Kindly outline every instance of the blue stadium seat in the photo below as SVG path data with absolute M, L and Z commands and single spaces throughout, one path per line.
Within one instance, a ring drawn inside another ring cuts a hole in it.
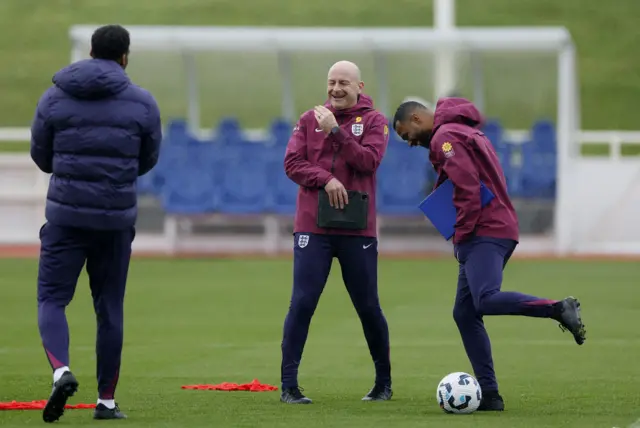
M 161 194 L 166 179 L 166 175 L 171 169 L 169 162 L 186 152 L 183 150 L 185 147 L 196 146 L 200 144 L 198 140 L 187 131 L 186 127 L 176 126 L 166 133 L 161 144 L 158 162 L 155 168 L 146 176 L 142 178 L 146 181 L 150 181 L 154 184 L 148 184 L 154 189 L 154 194 L 157 196 Z
M 399 144 L 403 144 L 406 145 L 407 143 L 403 140 L 400 137 L 395 131 L 393 127 L 393 123 L 391 119 L 388 124 L 390 133 L 389 136 L 388 149 L 393 149 L 395 145 Z
M 159 196 L 162 192 L 165 180 L 165 175 L 170 168 L 166 162 L 174 156 L 170 148 L 198 145 L 199 141 L 190 133 L 187 123 L 184 119 L 170 119 L 164 132 L 158 163 L 152 171 L 139 180 L 143 189 L 151 191 L 154 195 Z
M 168 133 L 175 132 L 181 132 L 185 133 L 188 128 L 187 121 L 183 118 L 170 118 L 167 123 L 167 131 Z
M 187 122 L 183 119 L 171 119 L 168 123 L 163 136 L 163 143 L 176 144 L 188 144 L 192 142 L 193 138 L 188 129 Z
M 298 186 L 286 176 L 284 169 L 284 164 L 285 146 L 280 145 L 271 147 L 268 159 L 268 169 L 267 167 L 268 181 L 273 184 L 270 187 L 270 196 L 268 208 L 270 212 L 285 215 L 291 215 L 295 214 Z
M 239 122 L 236 118 L 231 117 L 227 117 L 220 120 L 216 129 L 216 143 L 224 145 L 229 145 L 244 142 L 244 138 L 242 129 Z
M 487 137 L 488 137 L 495 149 L 504 172 L 507 183 L 507 187 L 513 190 L 512 196 L 516 195 L 518 188 L 518 183 L 519 177 L 513 162 L 513 158 L 514 154 L 513 149 L 513 144 L 508 142 L 504 138 L 504 131 L 502 126 L 498 120 L 488 120 L 483 127 L 483 131 Z
M 515 159 L 519 156 L 519 152 L 516 150 L 517 146 L 516 144 L 508 142 L 504 142 L 497 151 L 505 175 L 507 186 L 507 190 L 512 197 L 516 197 L 520 196 L 521 180 L 521 167 L 515 163 Z
M 156 196 L 161 196 L 165 178 L 165 174 L 168 169 L 166 162 L 167 157 L 166 153 L 169 147 L 181 147 L 178 145 L 173 145 L 165 138 L 160 147 L 160 152 L 158 162 L 153 170 L 143 176 L 138 178 L 138 193 L 143 194 L 150 194 Z
M 262 143 L 244 143 L 240 142 L 230 145 L 222 145 L 215 157 L 215 165 L 217 180 L 217 204 L 219 212 L 231 214 L 254 214 L 266 212 L 267 207 L 269 187 L 274 185 L 267 180 L 267 174 L 269 147 Z
M 426 166 L 426 181 L 424 187 L 427 192 L 431 191 L 435 185 L 438 176 L 435 170 L 432 165 L 428 159 L 425 160 Z
M 379 214 L 394 215 L 420 215 L 418 205 L 425 197 L 429 189 L 426 188 L 428 171 L 433 169 L 429 166 L 427 151 L 419 148 L 410 148 L 404 143 L 397 142 L 390 142 L 385 156 L 378 170 L 377 177 L 377 205 Z
M 535 123 L 531 130 L 531 140 L 522 145 L 521 190 L 522 196 L 527 198 L 550 199 L 554 198 L 556 190 L 557 159 L 556 136 L 555 128 L 552 122 L 547 120 L 540 120 Z
M 487 120 L 483 126 L 482 131 L 496 148 L 503 143 L 502 136 L 503 138 L 503 130 L 502 126 L 499 121 L 495 120 Z
M 490 140 L 496 151 L 500 160 L 502 166 L 507 170 L 511 163 L 510 155 L 511 157 L 511 148 L 509 143 L 504 140 L 503 135 L 503 129 L 501 124 L 496 120 L 492 120 L 486 122 L 482 130 L 486 137 Z
M 523 197 L 528 198 L 551 199 L 555 197 L 556 177 L 556 165 L 555 154 L 546 153 L 540 149 L 537 141 L 529 141 L 522 144 L 522 167 L 520 173 L 520 192 Z
M 555 126 L 552 121 L 544 119 L 546 120 L 540 120 L 534 123 L 531 130 L 531 138 L 536 144 L 539 151 L 549 154 L 556 154 L 557 150 L 556 137 L 556 131 Z
M 140 195 L 157 195 L 159 190 L 154 179 L 155 177 L 155 169 L 142 176 L 143 177 L 138 177 L 137 182 L 137 193 Z
M 177 146 L 169 146 L 165 153 L 166 157 L 165 164 L 167 169 L 164 173 L 164 181 L 162 191 L 162 204 L 166 212 L 180 214 L 197 214 L 213 212 L 216 208 L 215 179 L 212 160 L 216 147 L 211 143 L 200 143 L 199 145 Z
M 270 140 L 270 144 L 281 146 L 286 146 L 292 134 L 293 127 L 288 121 L 284 119 L 278 118 L 273 121 L 270 126 L 269 133 Z

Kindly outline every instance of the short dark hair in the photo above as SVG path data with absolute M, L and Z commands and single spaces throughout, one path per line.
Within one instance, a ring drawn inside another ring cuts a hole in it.
M 123 55 L 128 54 L 130 45 L 130 36 L 128 31 L 123 27 L 119 25 L 108 25 L 98 28 L 93 34 L 91 40 L 91 49 L 93 58 L 117 61 L 121 59 Z
M 417 110 L 421 109 L 428 110 L 426 106 L 416 101 L 406 101 L 399 105 L 395 113 L 393 120 L 393 126 L 395 130 L 397 121 L 403 122 L 408 119 L 411 114 Z

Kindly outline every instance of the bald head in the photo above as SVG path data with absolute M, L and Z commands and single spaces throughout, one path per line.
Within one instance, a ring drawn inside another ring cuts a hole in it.
M 334 64 L 329 70 L 328 74 L 330 77 L 332 73 L 341 73 L 350 76 L 354 80 L 360 82 L 361 80 L 361 73 L 359 67 L 354 63 L 349 61 L 343 60 L 344 61 L 339 61 Z
M 364 87 L 364 83 L 361 80 L 361 73 L 359 68 L 355 63 L 348 61 L 339 61 L 332 65 L 329 70 L 327 79 L 328 87 L 327 91 L 331 104 L 335 109 L 339 110 L 353 107 L 358 101 L 358 97 Z

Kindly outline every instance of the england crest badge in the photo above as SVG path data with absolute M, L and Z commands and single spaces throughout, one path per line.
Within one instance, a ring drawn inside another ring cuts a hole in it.
M 354 136 L 361 136 L 363 133 L 364 127 L 362 124 L 358 123 L 352 125 L 351 129 Z
M 300 248 L 304 248 L 308 245 L 309 241 L 309 235 L 299 235 L 298 238 L 298 247 Z

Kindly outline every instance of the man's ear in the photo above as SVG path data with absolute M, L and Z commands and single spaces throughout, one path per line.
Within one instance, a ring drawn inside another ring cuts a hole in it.
M 128 64 L 128 54 L 124 54 L 121 58 L 120 61 L 121 66 L 126 69 L 126 68 Z
M 421 119 L 419 115 L 415 112 L 412 112 L 410 118 L 411 122 L 418 124 L 421 123 Z

